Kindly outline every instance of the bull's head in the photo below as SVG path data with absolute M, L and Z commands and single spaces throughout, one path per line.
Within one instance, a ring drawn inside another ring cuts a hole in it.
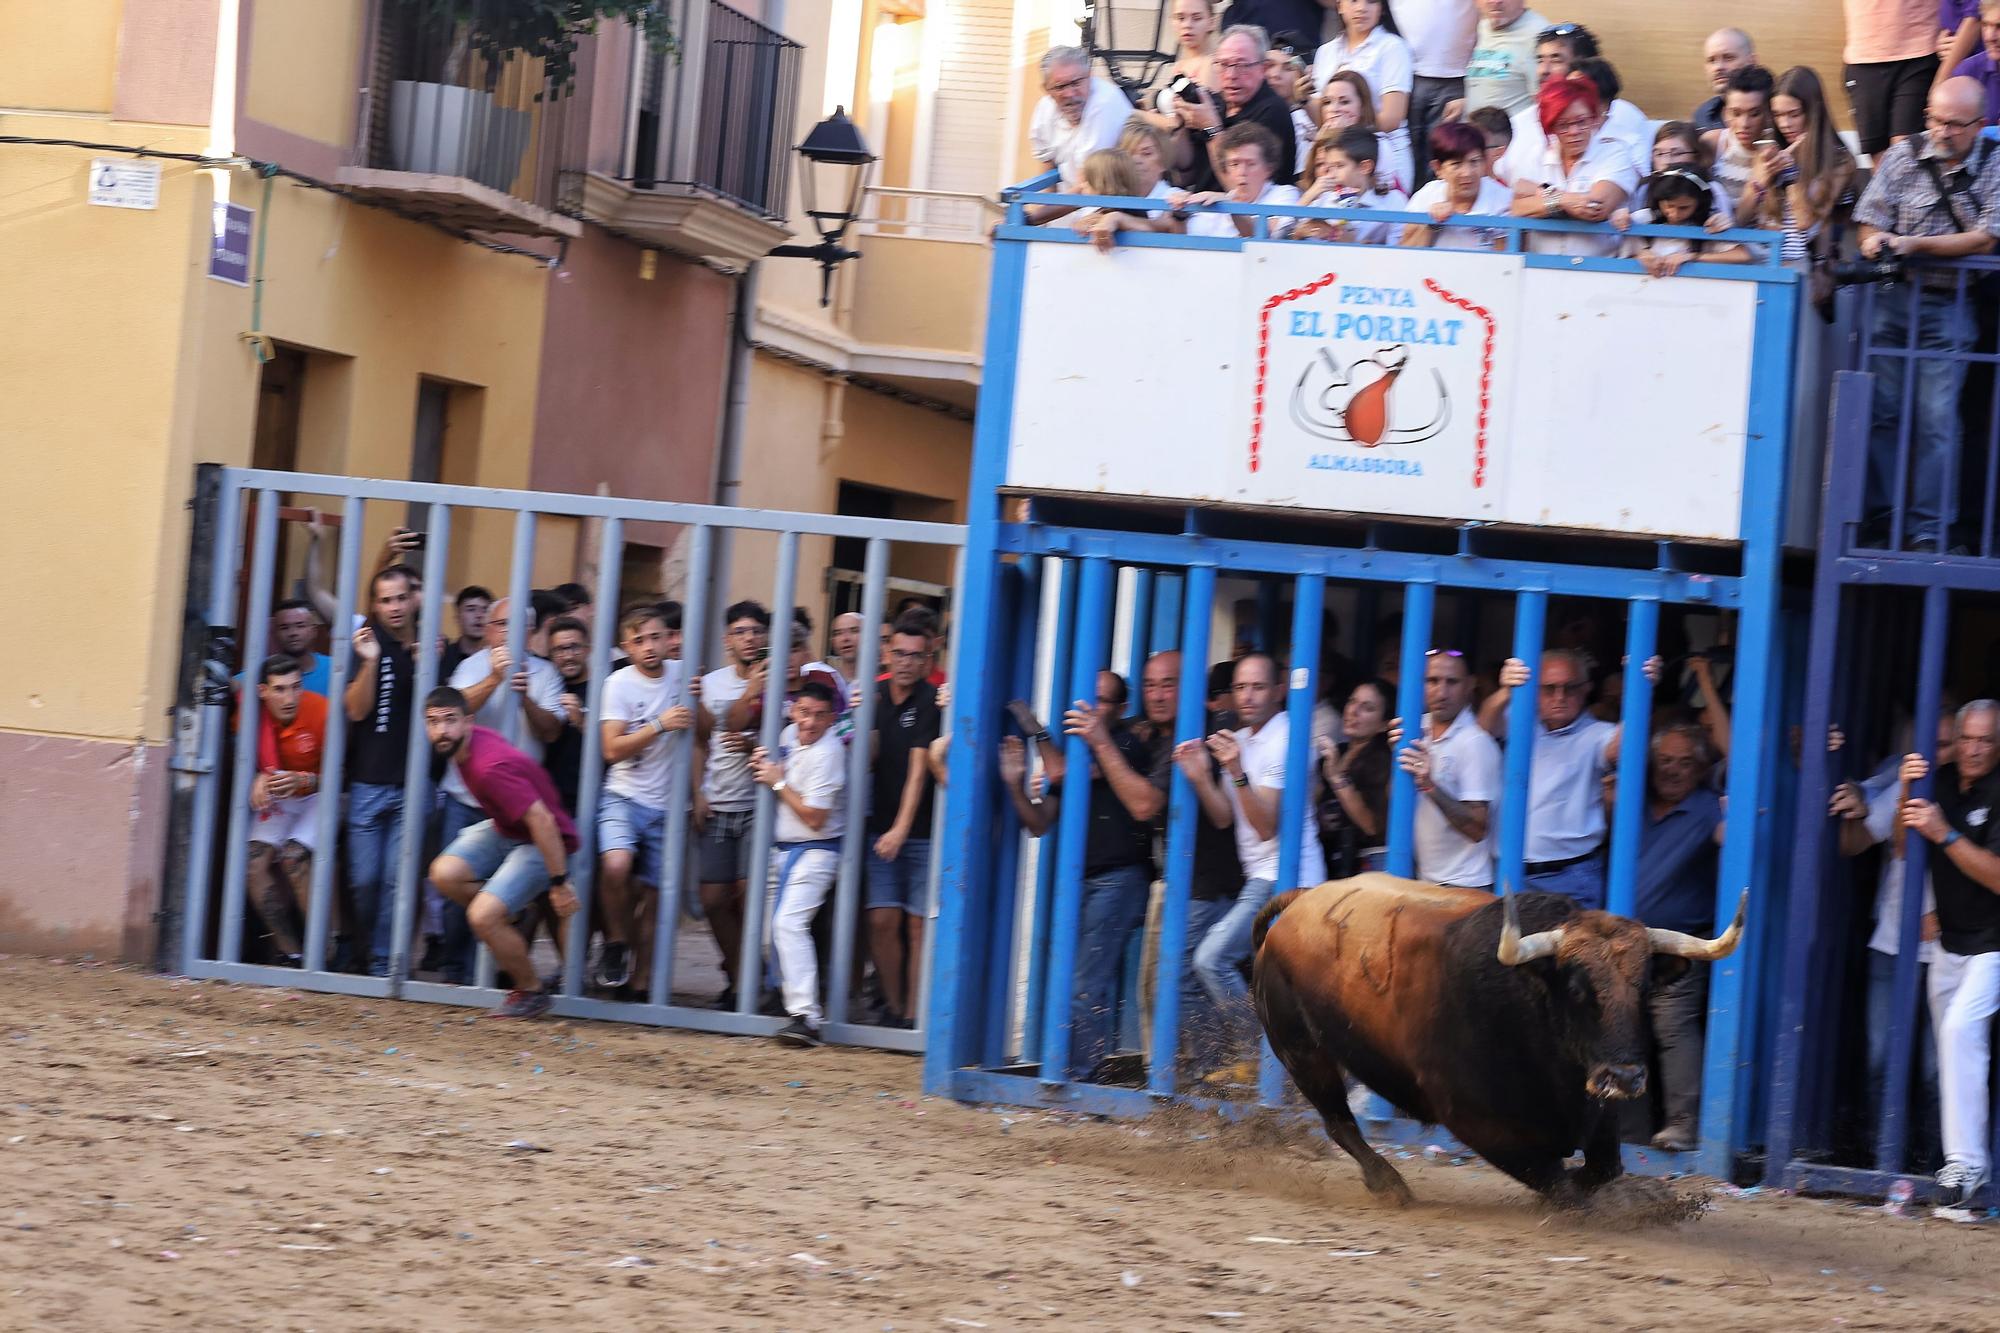
M 1557 928 L 1522 936 L 1514 895 L 1506 895 L 1504 922 L 1498 948 L 1498 961 L 1512 967 L 1549 959 L 1551 985 L 1564 991 L 1554 1008 L 1573 1019 L 1564 1037 L 1580 1045 L 1577 1054 L 1587 1066 L 1585 1092 L 1600 1100 L 1630 1100 L 1646 1091 L 1646 1056 L 1641 1019 L 1646 994 L 1656 981 L 1665 982 L 1684 974 L 1688 961 L 1715 961 L 1735 950 L 1744 928 L 1749 893 L 1744 892 L 1730 927 L 1713 940 L 1646 926 L 1631 919 L 1598 911 L 1584 911 Z

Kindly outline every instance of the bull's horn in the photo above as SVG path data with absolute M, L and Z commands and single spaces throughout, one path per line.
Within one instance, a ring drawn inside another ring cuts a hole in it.
M 1671 930 L 1652 928 L 1647 931 L 1653 952 L 1703 961 L 1715 961 L 1729 956 L 1737 946 L 1744 928 L 1749 894 L 1747 889 L 1742 893 L 1733 921 L 1720 937 L 1706 939 Z
M 1561 942 L 1562 928 L 1534 933 L 1524 938 L 1520 932 L 1515 896 L 1511 892 L 1504 895 L 1505 915 L 1497 953 L 1498 960 L 1505 965 L 1513 966 L 1553 955 Z

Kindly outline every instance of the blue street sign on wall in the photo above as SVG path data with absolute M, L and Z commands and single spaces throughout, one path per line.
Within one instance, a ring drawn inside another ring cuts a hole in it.
M 249 286 L 251 266 L 250 256 L 254 211 L 251 207 L 217 202 L 213 207 L 213 239 L 208 273 L 210 277 L 239 286 Z

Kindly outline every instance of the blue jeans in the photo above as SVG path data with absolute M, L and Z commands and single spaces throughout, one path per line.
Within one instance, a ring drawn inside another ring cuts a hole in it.
M 1196 1069 L 1206 1071 L 1223 1064 L 1227 1054 L 1217 1011 L 1195 965 L 1195 953 L 1214 925 L 1229 911 L 1233 904 L 1230 899 L 1196 900 L 1188 903 L 1187 944 L 1180 987 L 1182 1000 L 1181 1025 L 1182 1045 Z
M 1906 398 L 1910 404 L 1910 466 L 1906 494 L 1905 535 L 1909 540 L 1947 545 L 1956 510 L 1956 476 L 1947 494 L 1946 473 L 1961 444 L 1959 404 L 1968 364 L 1952 355 L 1971 350 L 1976 332 L 1969 293 L 1962 307 L 1951 292 L 1922 291 L 1918 297 L 1915 343 L 1909 327 L 1911 289 L 1903 284 L 1889 284 L 1876 290 L 1871 340 L 1875 345 L 1937 353 L 1915 360 L 1914 389 L 1906 389 L 1908 363 L 1904 358 L 1872 357 L 1866 368 L 1875 375 L 1869 455 L 1867 504 L 1870 511 L 1886 511 L 1894 502 L 1901 415 Z
M 1605 859 L 1601 851 L 1585 860 L 1550 872 L 1524 875 L 1525 887 L 1532 890 L 1563 894 L 1570 897 L 1586 910 L 1603 910 L 1606 904 L 1607 896 Z
M 1111 1051 L 1117 1027 L 1117 1003 L 1128 937 L 1144 923 L 1150 878 L 1145 866 L 1135 865 L 1111 869 L 1083 878 L 1076 971 L 1072 988 L 1070 1062 L 1070 1077 L 1085 1078 Z
M 1937 1142 L 1938 1108 L 1938 1049 L 1932 1030 L 1927 995 L 1927 966 L 1919 964 L 1914 1042 L 1915 1072 L 1907 1103 L 1912 1132 L 1906 1136 L 1906 1144 L 1913 1149 L 1934 1147 Z M 1870 949 L 1866 953 L 1868 971 L 1866 997 L 1868 1102 L 1871 1113 L 1871 1139 L 1879 1124 L 1890 1046 L 1896 957 Z
M 1232 1050 L 1239 1049 L 1244 1040 L 1255 1034 L 1255 1016 L 1240 968 L 1252 953 L 1252 934 L 1255 918 L 1272 895 L 1273 880 L 1248 879 L 1237 896 L 1194 947 L 1194 969 L 1213 1007 L 1218 1037 Z
M 442 907 L 443 958 L 440 976 L 447 984 L 466 984 L 474 977 L 477 942 L 469 924 L 465 907 L 447 899 Z M 449 849 L 465 829 L 485 821 L 487 817 L 479 807 L 467 805 L 447 794 L 440 800 L 438 846 Z
M 366 951 L 366 959 L 340 959 L 338 966 L 364 961 L 368 974 L 379 977 L 387 975 L 394 922 L 394 891 L 401 854 L 403 830 L 402 806 L 405 788 L 401 785 L 355 783 L 349 788 L 346 821 L 349 891 L 354 917 L 349 923 L 349 950 Z

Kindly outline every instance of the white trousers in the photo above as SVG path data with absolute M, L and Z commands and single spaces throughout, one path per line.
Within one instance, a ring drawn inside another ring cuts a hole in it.
M 1989 1072 L 1993 1016 L 2000 1011 L 2000 952 L 1962 956 L 1941 949 L 1929 970 L 1929 1003 L 1938 1049 L 1942 1139 L 1947 1162 L 1965 1167 L 1981 1178 L 1991 1169 Z
M 834 886 L 839 866 L 838 852 L 829 848 L 773 849 L 769 882 L 776 885 L 771 932 L 772 948 L 787 1013 L 818 1027 L 823 1017 L 818 998 L 818 959 L 811 931 L 813 920 Z

